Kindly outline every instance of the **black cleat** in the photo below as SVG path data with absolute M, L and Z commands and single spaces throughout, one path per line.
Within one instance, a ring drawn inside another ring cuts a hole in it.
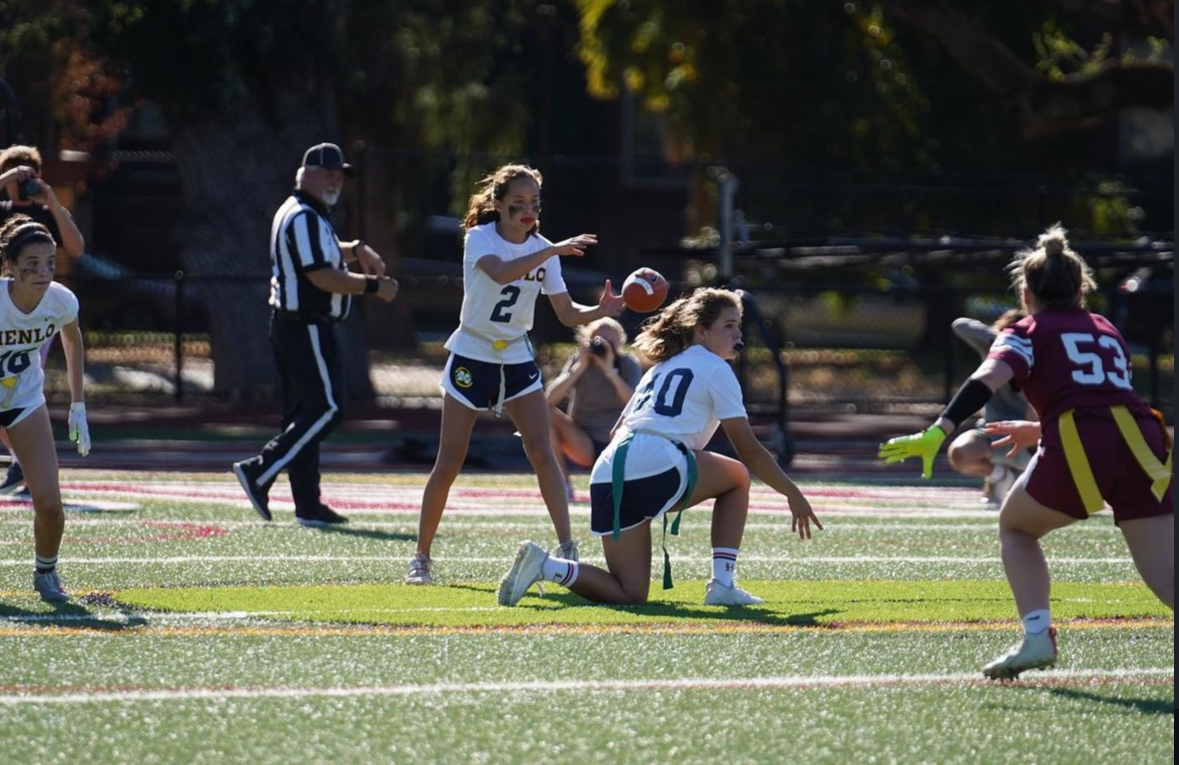
M 265 521 L 272 521 L 272 514 L 268 507 L 268 493 L 256 483 L 257 468 L 261 465 L 255 460 L 245 460 L 233 463 L 233 471 L 255 510 Z
M 321 503 L 311 512 L 296 511 L 296 523 L 305 527 L 324 528 L 341 525 L 348 523 L 348 519 L 337 513 L 327 506 Z

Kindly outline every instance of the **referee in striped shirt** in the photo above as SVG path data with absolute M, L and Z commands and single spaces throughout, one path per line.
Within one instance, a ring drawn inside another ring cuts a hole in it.
M 354 295 L 370 294 L 389 302 L 397 294 L 398 282 L 384 275 L 384 262 L 364 241 L 340 242 L 329 221 L 330 208 L 338 201 L 345 178 L 356 174 L 337 145 L 325 143 L 308 148 L 296 176 L 296 190 L 277 211 L 271 228 L 270 249 L 272 264 L 270 337 L 282 383 L 283 403 L 282 432 L 268 442 L 257 457 L 234 463 L 233 470 L 256 511 L 268 522 L 273 517 L 268 505 L 268 492 L 280 471 L 287 470 L 295 506 L 296 521 L 303 526 L 324 527 L 348 522 L 320 500 L 319 443 L 336 428 L 342 417 L 344 385 L 342 363 L 334 326 L 348 316 Z M 349 272 L 350 263 L 358 263 L 364 274 Z

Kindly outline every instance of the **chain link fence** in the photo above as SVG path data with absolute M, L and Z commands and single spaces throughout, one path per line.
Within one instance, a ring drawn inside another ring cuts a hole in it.
M 751 260 L 733 282 L 747 290 L 756 308 L 746 328 L 747 348 L 738 367 L 751 413 L 780 414 L 783 388 L 788 409 L 815 412 L 935 412 L 979 361 L 978 355 L 951 334 L 950 322 L 961 315 L 989 323 L 1016 302 L 1010 292 L 998 286 L 921 285 L 905 277 L 905 269 L 866 285 L 862 269 L 830 264 L 808 279 L 758 276 L 763 265 Z M 97 406 L 110 403 L 217 405 L 230 401 L 230 394 L 216 389 L 213 344 L 234 339 L 212 337 L 207 318 L 216 305 L 216 291 L 177 274 L 170 277 L 135 276 L 111 280 L 76 274 L 65 281 L 79 296 L 86 344 L 87 398 Z M 376 405 L 386 409 L 441 406 L 437 384 L 446 355 L 442 343 L 457 322 L 462 280 L 425 275 L 404 277 L 403 298 L 431 308 L 408 317 L 417 343 L 402 351 L 383 347 L 386 328 L 374 334 L 360 316 L 347 329 L 365 334 Z M 1152 404 L 1173 416 L 1173 294 L 1169 261 L 1154 260 L 1152 266 L 1128 269 L 1142 278 L 1104 279 L 1090 306 L 1114 320 L 1131 344 L 1135 388 Z M 547 377 L 554 376 L 573 349 L 573 333 L 560 325 L 542 300 L 537 310 L 536 352 Z M 46 376 L 50 400 L 68 401 L 63 357 L 56 352 L 51 353 Z M 673 294 L 690 290 L 700 280 L 696 261 L 683 261 L 682 274 L 691 277 L 674 285 Z M 633 338 L 644 318 L 628 313 L 622 319 Z M 575 289 L 574 298 L 587 303 L 596 299 L 588 283 Z M 277 397 L 277 386 L 253 394 L 262 400 Z M 263 295 L 265 279 L 238 280 L 257 282 L 253 289 Z M 357 302 L 361 314 L 369 305 Z

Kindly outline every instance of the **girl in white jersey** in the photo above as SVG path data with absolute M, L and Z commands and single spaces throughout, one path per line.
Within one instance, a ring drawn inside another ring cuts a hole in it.
M 548 407 L 539 370 L 527 334 L 532 326 L 535 303 L 540 294 L 546 294 L 560 322 L 571 327 L 622 313 L 622 297 L 613 293 L 609 279 L 596 308 L 573 303 L 562 278 L 559 256 L 582 256 L 586 245 L 596 244 L 596 237 L 587 233 L 554 244 L 539 234 L 541 174 L 524 165 L 505 165 L 483 180 L 478 192 L 472 196 L 464 225 L 467 230 L 464 251 L 464 296 L 459 327 L 445 344 L 450 353 L 442 381 L 443 409 L 439 451 L 423 495 L 416 554 L 408 565 L 407 584 L 433 584 L 430 551 L 450 490 L 464 463 L 474 425 L 481 411 L 507 412 L 522 437 L 524 449 L 537 475 L 539 486 L 555 528 L 562 556 L 577 559 L 577 548 L 571 537 L 565 481 L 550 440 Z
M 745 526 L 750 490 L 750 471 L 787 498 L 793 516 L 792 530 L 809 540 L 811 523 L 823 529 L 805 497 L 753 434 L 747 418 L 738 381 L 730 365 L 741 349 L 741 305 L 736 293 L 721 289 L 701 288 L 670 305 L 639 334 L 634 346 L 657 363 L 644 376 L 616 426 L 613 440 L 595 463 L 591 476 L 592 532 L 603 539 L 607 570 L 550 555 L 532 542 L 522 543 L 512 568 L 501 582 L 497 599 L 503 605 L 515 605 L 532 584 L 542 579 L 557 582 L 591 601 L 611 603 L 641 603 L 647 600 L 650 585 L 651 521 L 673 511 L 715 498 L 711 530 L 713 550 L 712 575 L 706 586 L 705 605 L 748 605 L 763 602 L 734 584 L 736 561 Z M 721 424 L 741 461 L 703 450 Z
M 11 217 L 0 229 L 0 251 L 6 275 L 0 279 L 0 425 L 8 434 L 14 451 L 23 466 L 34 509 L 35 572 L 34 587 L 44 601 L 61 602 L 69 599 L 55 570 L 64 528 L 64 512 L 58 480 L 58 460 L 44 393 L 40 348 L 60 332 L 65 353 L 71 399 L 69 432 L 84 457 L 90 448 L 83 393 L 83 343 L 77 319 L 79 302 L 70 290 L 53 281 L 56 244 L 46 228 L 24 215 Z

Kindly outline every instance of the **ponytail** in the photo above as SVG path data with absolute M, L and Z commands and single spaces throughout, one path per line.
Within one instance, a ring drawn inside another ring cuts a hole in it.
M 724 309 L 732 307 L 741 312 L 741 301 L 733 291 L 715 288 L 698 288 L 689 296 L 679 298 L 665 308 L 655 317 L 647 322 L 632 345 L 653 362 L 664 361 L 684 351 L 693 343 L 695 328 L 700 325 L 706 329 L 711 327 Z
M 1019 295 L 1026 289 L 1035 297 L 1037 306 L 1041 309 L 1079 307 L 1078 294 L 1082 296 L 1094 290 L 1097 286 L 1087 263 L 1069 247 L 1066 230 L 1058 223 L 1039 236 L 1035 248 L 1018 252 L 1009 269 L 1012 275 L 1012 286 Z

